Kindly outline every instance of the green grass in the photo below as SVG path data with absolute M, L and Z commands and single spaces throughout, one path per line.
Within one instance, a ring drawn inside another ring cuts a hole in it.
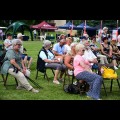
M 36 64 L 37 56 L 42 44 L 39 40 L 35 40 L 37 41 L 24 41 L 24 46 L 27 50 L 27 53 L 31 56 L 33 57 L 33 61 L 31 67 L 31 78 L 34 79 L 41 87 L 42 85 L 43 89 L 40 89 L 40 92 L 36 94 L 31 92 L 29 92 L 25 90 L 16 90 L 16 89 L 15 85 L 11 86 L 7 86 L 7 90 L 3 85 L 3 82 L 0 82 L 0 100 L 88 100 L 90 99 L 85 96 L 87 95 L 81 95 L 83 96 L 78 95 L 74 95 L 65 93 L 63 90 L 62 82 L 60 85 L 53 84 L 53 75 L 51 71 L 49 70 L 47 70 L 47 73 L 49 77 L 50 81 L 49 83 L 45 78 L 44 80 L 43 74 L 39 72 L 39 75 L 38 80 L 35 80 L 35 79 L 36 71 Z M 101 96 L 103 100 L 120 100 L 120 92 L 118 88 L 117 82 L 115 81 L 114 80 L 113 87 L 113 91 L 111 94 L 109 91 L 110 85 L 110 81 L 106 80 L 105 83 L 105 84 L 107 88 L 108 96 L 105 96 L 105 94 L 104 89 L 101 89 Z M 13 77 L 9 75 L 8 79 L 7 84 L 15 84 L 15 81 Z M 31 82 L 29 83 L 34 87 L 36 87 Z M 118 75 L 120 74 L 120 70 L 118 70 Z M 0 78 L 0 81 L 2 81 L 2 78 Z

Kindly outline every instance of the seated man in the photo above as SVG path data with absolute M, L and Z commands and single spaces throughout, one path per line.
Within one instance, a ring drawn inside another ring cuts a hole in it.
M 82 57 L 87 60 L 91 63 L 91 68 L 94 63 L 98 63 L 97 58 L 91 50 L 89 46 L 90 45 L 88 41 L 89 40 L 85 40 L 83 43 L 83 44 L 85 47 L 85 51 L 83 56 Z
M 66 43 L 66 39 L 60 39 L 60 42 L 59 42 L 55 44 L 54 44 L 53 48 L 53 52 L 56 57 L 60 57 L 63 61 L 63 59 L 66 53 L 65 45 Z
M 37 67 L 38 69 L 39 67 L 39 71 L 44 72 L 46 71 L 44 71 L 45 69 L 44 70 L 45 66 L 47 68 L 51 68 L 55 70 L 55 74 L 54 78 L 53 83 L 58 84 L 60 84 L 58 80 L 58 76 L 60 71 L 61 71 L 60 78 L 61 81 L 62 79 L 62 77 L 66 69 L 66 67 L 63 63 L 62 64 L 60 60 L 56 58 L 54 54 L 50 49 L 51 45 L 51 41 L 47 40 L 45 40 L 43 46 L 43 47 L 40 51 L 38 56 Z

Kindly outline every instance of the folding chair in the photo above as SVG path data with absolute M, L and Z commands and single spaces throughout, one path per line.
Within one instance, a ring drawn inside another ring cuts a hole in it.
M 51 69 L 51 70 L 53 74 L 54 75 L 55 75 L 54 70 L 50 68 L 45 68 L 45 71 L 43 72 L 41 72 L 38 68 L 36 74 L 36 78 L 35 79 L 39 78 L 38 77 L 38 72 L 40 72 L 44 74 L 44 80 L 46 78 L 48 81 L 49 83 L 49 79 L 47 73 L 47 69 Z
M 104 77 L 102 83 L 107 97 L 107 90 L 106 92 L 105 82 L 103 81 L 109 80 L 110 82 L 110 92 L 112 92 L 113 80 L 116 80 L 120 91 L 120 85 L 118 77 L 117 79 L 110 78 L 112 79 L 109 78 L 105 79 Z M 105 64 L 106 67 L 109 67 L 115 71 L 113 65 L 114 64 Z M 101 75 L 100 68 L 101 70 L 102 65 L 99 65 L 99 69 L 98 74 Z

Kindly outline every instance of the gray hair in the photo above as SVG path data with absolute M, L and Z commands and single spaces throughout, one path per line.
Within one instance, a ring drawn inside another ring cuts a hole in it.
M 43 47 L 45 47 L 45 48 L 49 45 L 51 45 L 51 41 L 47 40 L 46 39 L 43 43 Z
M 76 45 L 78 44 L 75 42 L 73 43 L 71 43 L 70 48 L 71 48 Z
M 12 45 L 14 46 L 18 44 L 21 44 L 22 46 L 22 41 L 19 39 L 15 39 L 13 40 L 12 41 Z
M 109 28 L 105 27 L 104 26 L 103 31 L 107 29 L 108 31 L 108 29 Z
M 79 52 L 80 48 L 81 49 L 86 47 L 84 45 L 79 43 L 79 44 L 76 45 L 75 49 L 76 53 Z

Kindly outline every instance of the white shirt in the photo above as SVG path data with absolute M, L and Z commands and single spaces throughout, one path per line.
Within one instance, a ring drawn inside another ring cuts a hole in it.
M 120 46 L 120 43 L 118 41 L 117 46 Z
M 37 34 L 35 29 L 34 31 L 33 29 L 33 33 L 36 34 Z
M 84 55 L 82 57 L 87 60 L 92 60 L 97 58 L 91 50 L 92 49 L 87 49 L 89 50 L 85 50 Z M 90 64 L 93 65 L 93 64 L 94 63 Z
M 71 52 L 71 50 L 70 46 L 66 44 L 65 47 L 65 48 L 64 52 L 68 53 L 70 50 Z
M 5 45 L 5 48 L 6 50 L 13 49 L 12 42 L 12 40 L 6 39 L 5 38 L 4 45 L 7 43 L 7 44 L 11 44 L 11 46 L 7 47 Z

